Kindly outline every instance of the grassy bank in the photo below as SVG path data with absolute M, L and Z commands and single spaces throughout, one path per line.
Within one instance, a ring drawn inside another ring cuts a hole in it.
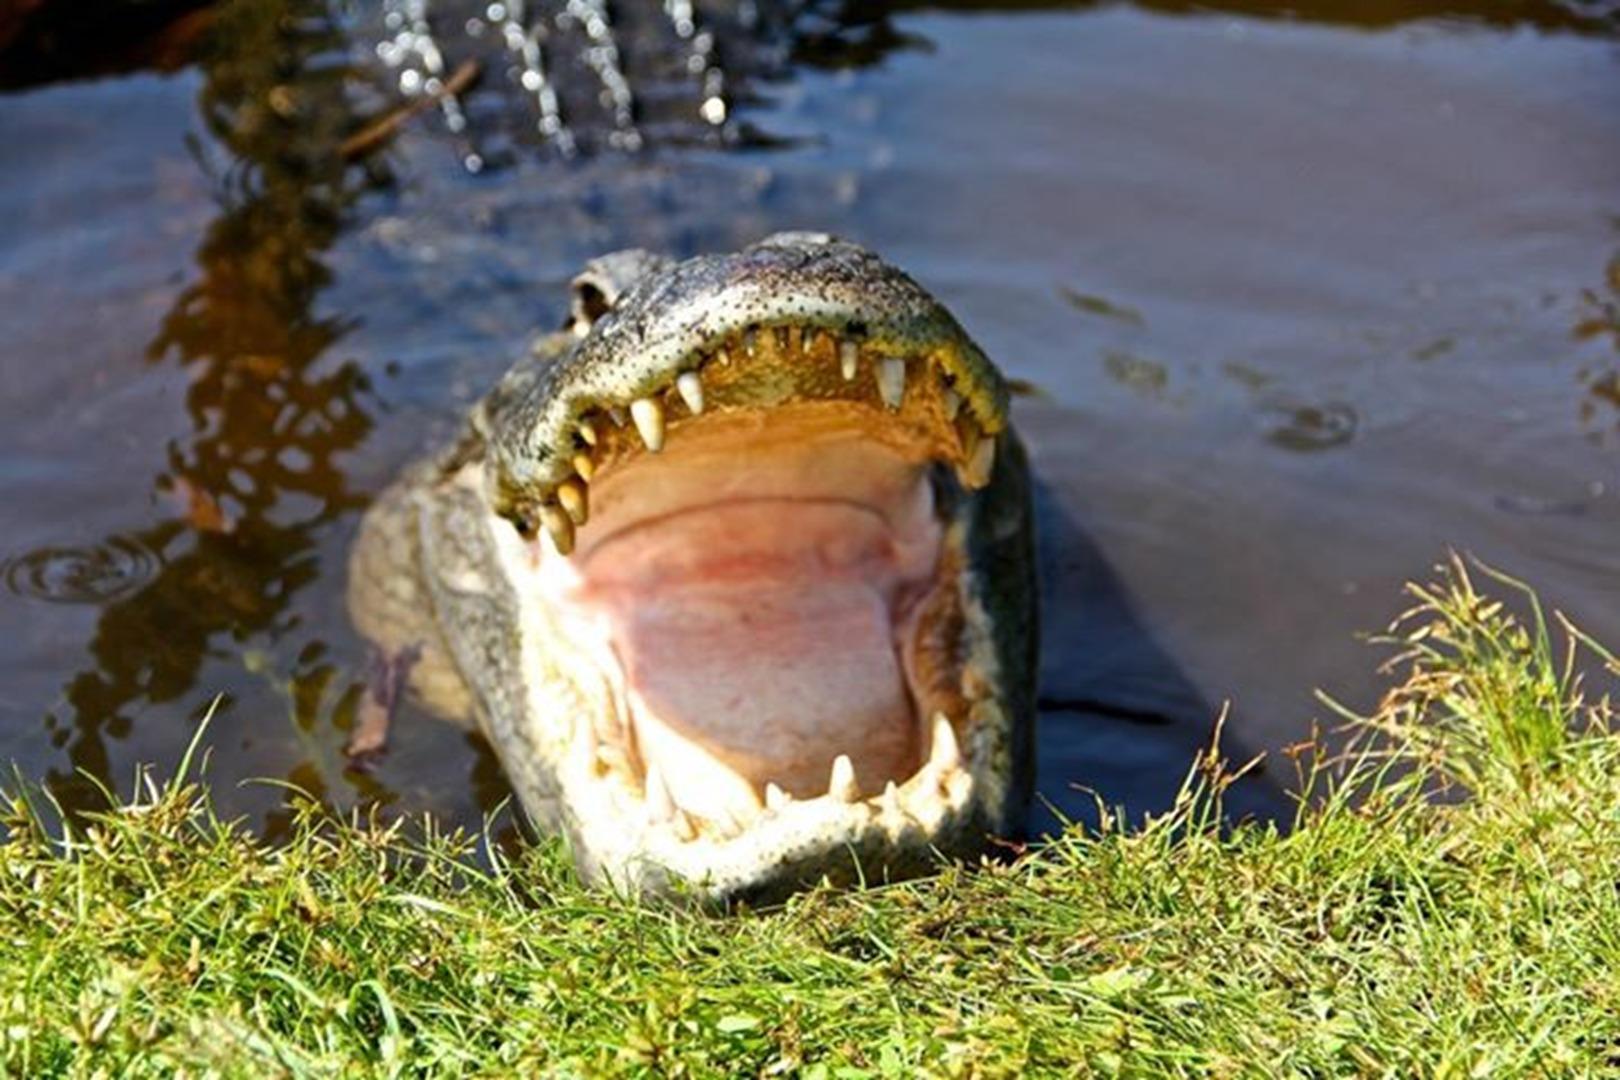
M 1453 566 L 1397 627 L 1391 690 L 1375 715 L 1359 721 L 1358 752 L 1331 762 L 1307 747 L 1294 756 L 1311 799 L 1295 830 L 1216 829 L 1222 776 L 1204 763 L 1173 813 L 1138 830 L 1069 836 L 1008 866 L 945 871 L 935 880 L 852 893 L 811 892 L 777 912 L 722 918 L 646 909 L 576 886 L 554 844 L 479 864 L 480 839 L 336 822 L 310 809 L 290 842 L 270 850 L 212 816 L 205 788 L 188 780 L 144 786 L 142 796 L 68 836 L 13 798 L 8 838 L 0 848 L 0 1059 L 10 1075 L 222 1073 L 226 1075 L 606 1072 L 843 1076 L 1087 1071 L 1101 1075 L 1568 1075 L 1620 1070 L 1620 746 L 1606 702 L 1584 699 L 1568 655 L 1615 673 L 1615 659 L 1563 628 L 1513 618 Z

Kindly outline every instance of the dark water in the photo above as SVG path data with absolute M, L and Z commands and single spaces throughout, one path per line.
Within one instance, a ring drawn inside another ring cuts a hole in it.
M 0 754 L 49 779 L 68 803 L 94 802 L 80 770 L 124 784 L 135 761 L 173 762 L 217 694 L 211 773 L 228 808 L 273 825 L 283 792 L 239 780 L 287 778 L 345 807 L 368 799 L 470 821 L 505 794 L 498 768 L 475 740 L 407 709 L 371 773 L 346 771 L 341 751 L 365 657 L 342 612 L 343 557 L 362 507 L 401 465 L 446 434 L 534 331 L 560 319 L 563 284 L 586 256 L 628 243 L 685 253 L 736 246 L 780 227 L 828 228 L 875 246 L 937 291 L 1008 373 L 1039 388 L 1017 406 L 1041 478 L 1046 612 L 1041 790 L 1069 813 L 1087 805 L 1076 783 L 1141 809 L 1164 805 L 1222 701 L 1233 702 L 1233 753 L 1285 746 L 1322 715 L 1315 686 L 1362 705 L 1376 697 L 1375 653 L 1354 638 L 1400 610 L 1399 588 L 1456 545 L 1528 579 L 1598 637 L 1620 643 L 1620 61 L 1612 10 L 1577 4 L 1488 5 L 1482 15 L 1439 4 L 1198 7 L 1171 4 L 908 10 L 842 39 L 809 38 L 743 114 L 781 145 L 741 150 L 667 149 L 560 160 L 536 152 L 473 176 L 437 115 L 413 120 L 385 156 L 347 168 L 323 153 L 353 106 L 352 50 L 316 20 L 227 15 L 210 61 L 180 71 L 46 85 L 0 98 L 0 471 L 5 591 L 0 593 Z M 1244 806 L 1277 806 L 1268 781 L 1250 787 Z

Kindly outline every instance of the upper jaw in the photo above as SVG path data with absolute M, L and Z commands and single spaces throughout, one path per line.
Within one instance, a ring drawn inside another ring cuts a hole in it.
M 996 437 L 1006 426 L 1008 391 L 999 373 L 945 309 L 908 277 L 861 247 L 812 234 L 785 234 L 733 255 L 705 256 L 657 270 L 635 282 L 593 326 L 569 355 L 540 373 L 533 383 L 489 420 L 490 462 L 487 491 L 497 512 L 517 520 L 549 517 L 558 526 L 567 514 L 565 485 L 580 482 L 581 453 L 590 454 L 590 433 L 606 416 L 633 419 L 650 444 L 661 440 L 666 414 L 688 415 L 702 410 L 704 372 L 743 350 L 762 333 L 779 331 L 835 350 L 846 373 L 886 402 L 915 379 L 937 380 L 954 397 L 963 434 L 958 453 L 970 479 L 982 436 Z

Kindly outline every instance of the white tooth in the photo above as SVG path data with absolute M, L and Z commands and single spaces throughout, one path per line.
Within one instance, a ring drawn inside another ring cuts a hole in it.
M 585 485 L 569 479 L 557 487 L 557 500 L 573 524 L 577 526 L 583 525 L 587 522 L 589 514 L 588 500 Z
M 859 351 L 857 343 L 851 340 L 844 340 L 839 343 L 839 359 L 842 378 L 846 381 L 850 381 L 854 379 L 857 372 L 857 366 Z
M 665 782 L 656 766 L 649 764 L 645 779 L 645 803 L 649 821 L 656 823 L 672 820 L 677 808 Z
M 860 797 L 852 762 L 848 755 L 842 754 L 836 757 L 831 767 L 828 794 L 835 801 L 845 803 L 853 803 Z
M 757 331 L 752 328 L 745 331 L 743 338 L 744 349 L 747 355 L 751 358 L 756 357 L 758 338 Z
M 974 488 L 981 488 L 988 484 L 993 470 L 996 439 L 988 435 L 980 438 L 974 447 L 963 469 L 964 479 L 968 486 Z
M 902 810 L 898 788 L 894 781 L 890 780 L 886 784 L 881 797 L 881 806 L 884 816 L 897 817 L 902 814 Z
M 576 771 L 588 771 L 594 775 L 599 740 L 593 726 L 587 721 L 583 720 L 575 725 L 570 751 Z
M 624 427 L 627 419 L 625 412 L 621 407 L 615 406 L 610 406 L 607 410 L 607 414 L 614 424 L 620 428 Z
M 611 744 L 603 744 L 598 747 L 596 754 L 599 765 L 604 771 L 616 771 L 624 773 L 632 772 L 632 764 L 627 753 L 622 747 Z
M 945 416 L 948 421 L 954 421 L 959 413 L 961 402 L 961 398 L 954 390 L 947 387 L 942 392 L 942 400 Z
M 905 361 L 900 358 L 887 358 L 880 361 L 876 374 L 879 391 L 883 401 L 892 410 L 898 410 L 902 403 L 905 391 L 906 369 Z
M 572 551 L 574 544 L 574 524 L 568 514 L 558 507 L 549 505 L 541 508 L 539 514 L 543 525 L 558 555 L 567 556 Z
M 676 378 L 676 387 L 681 397 L 693 415 L 701 414 L 704 409 L 703 385 L 697 372 L 687 371 Z
M 630 411 L 636 427 L 644 443 L 649 451 L 656 452 L 662 448 L 664 441 L 665 416 L 663 408 L 657 401 L 647 398 L 642 398 L 631 402 Z
M 731 356 L 728 349 L 724 347 L 721 347 L 716 350 L 715 358 L 722 366 L 730 366 L 731 362 Z
M 588 445 L 593 447 L 597 445 L 598 441 L 598 437 L 594 426 L 587 420 L 582 420 L 578 427 L 579 434 L 582 440 Z
M 932 741 L 928 764 L 939 772 L 942 776 L 959 767 L 961 760 L 959 745 L 953 727 L 944 713 L 935 713 L 933 720 Z
M 764 798 L 766 808 L 772 811 L 780 811 L 792 801 L 790 796 L 774 782 L 768 782 L 765 786 Z
M 595 471 L 595 465 L 589 455 L 582 452 L 573 456 L 572 463 L 578 475 L 587 482 L 591 480 Z

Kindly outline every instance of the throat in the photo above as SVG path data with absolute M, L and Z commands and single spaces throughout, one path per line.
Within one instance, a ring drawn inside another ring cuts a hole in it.
M 703 818 L 748 820 L 771 784 L 797 799 L 824 796 L 837 758 L 850 758 L 856 795 L 871 796 L 915 773 L 926 750 L 906 656 L 932 594 L 940 587 L 942 537 L 926 467 L 894 448 L 841 433 L 805 440 L 768 439 L 763 447 L 709 446 L 702 439 L 634 463 L 597 483 L 600 508 L 573 559 L 543 561 L 538 598 L 570 644 L 614 666 L 606 682 L 617 687 L 621 744 L 634 765 L 684 809 Z

